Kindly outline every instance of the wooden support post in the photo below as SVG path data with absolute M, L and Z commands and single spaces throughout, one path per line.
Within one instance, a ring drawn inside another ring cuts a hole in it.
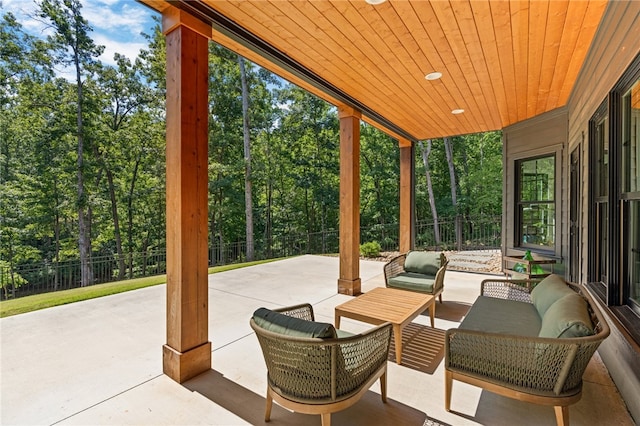
M 399 209 L 399 251 L 402 253 L 414 248 L 413 207 L 414 202 L 413 197 L 414 192 L 413 187 L 413 172 L 414 168 L 413 147 L 411 141 L 404 139 L 399 139 L 400 158 Z
M 181 25 L 176 13 L 163 17 L 166 38 L 167 52 L 166 158 L 167 294 L 167 342 L 163 348 L 163 373 L 180 383 L 211 369 L 211 344 L 208 340 L 208 231 L 207 227 L 208 203 L 208 38 L 200 32 L 193 30 L 191 25 Z
M 351 108 L 343 106 L 339 108 L 340 130 L 340 212 L 339 237 L 340 275 L 338 281 L 338 290 L 339 294 L 356 295 L 361 294 L 361 280 L 359 276 L 360 215 L 360 113 Z

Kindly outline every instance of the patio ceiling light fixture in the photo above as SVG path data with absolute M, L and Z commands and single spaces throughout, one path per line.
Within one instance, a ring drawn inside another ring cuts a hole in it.
M 464 109 L 455 109 L 450 112 L 455 115 L 462 114 L 464 111 Z
M 425 79 L 430 81 L 439 79 L 442 77 L 442 73 L 440 72 L 431 72 L 425 76 Z
M 378 5 L 383 3 L 387 0 L 365 0 L 366 2 L 367 3 L 373 5 Z

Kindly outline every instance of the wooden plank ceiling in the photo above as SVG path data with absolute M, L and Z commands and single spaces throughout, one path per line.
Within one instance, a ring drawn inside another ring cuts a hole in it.
M 479 0 L 423 1 L 389 0 L 377 5 L 368 4 L 365 0 L 312 0 L 201 1 L 171 2 L 213 25 L 214 40 L 335 104 L 346 103 L 362 110 L 364 119 L 394 135 L 416 140 L 478 132 L 499 129 L 565 105 L 607 4 L 605 0 L 543 0 L 521 1 Z M 232 25 L 250 36 L 244 37 L 221 23 L 220 16 L 227 18 Z M 141 0 L 158 10 L 165 8 L 164 2 Z M 427 80 L 424 76 L 433 72 L 443 73 L 439 80 Z M 455 109 L 464 109 L 462 114 L 451 114 Z

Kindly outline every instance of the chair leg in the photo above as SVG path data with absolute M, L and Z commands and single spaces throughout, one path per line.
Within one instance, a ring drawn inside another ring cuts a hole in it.
M 271 392 L 269 388 L 267 390 L 266 403 L 265 418 L 265 422 L 269 422 L 270 420 L 271 411 L 272 407 L 273 399 L 270 392 Z
M 556 421 L 558 426 L 569 426 L 569 407 L 567 406 L 554 406 L 555 413 L 556 417 Z
M 385 404 L 387 401 L 387 383 L 386 372 L 381 375 L 380 379 L 381 393 L 382 400 Z
M 439 301 L 442 305 L 442 293 L 440 293 L 439 296 Z
M 330 426 L 331 424 L 331 413 L 322 413 L 321 416 L 321 422 L 322 426 Z
M 452 387 L 452 375 L 450 371 L 446 370 L 445 371 L 445 409 L 448 413 L 450 410 L 451 399 Z

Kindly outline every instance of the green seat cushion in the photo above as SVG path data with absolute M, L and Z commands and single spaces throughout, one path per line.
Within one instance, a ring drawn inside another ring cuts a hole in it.
M 539 335 L 541 337 L 566 338 L 590 336 L 594 334 L 593 328 L 586 301 L 578 294 L 573 292 L 558 300 L 549 307 L 542 319 L 542 323 Z
M 434 286 L 435 280 L 433 277 L 429 278 L 423 274 L 411 272 L 405 272 L 388 279 L 387 284 L 390 287 L 425 293 L 432 294 Z
M 435 276 L 441 265 L 441 252 L 415 251 L 409 251 L 406 256 L 404 263 L 404 268 L 406 272 L 410 272 Z
M 336 330 L 332 324 L 319 322 L 309 321 L 289 316 L 264 308 L 260 308 L 254 312 L 253 317 L 256 324 L 262 328 L 269 331 L 285 335 L 298 337 L 317 338 L 324 339 L 337 337 Z
M 543 279 L 542 281 L 535 286 L 531 293 L 531 299 L 542 319 L 545 315 L 547 309 L 564 296 L 571 294 L 577 294 L 566 285 L 564 281 L 559 275 L 551 274 Z
M 479 296 L 476 300 L 458 328 L 463 329 L 529 337 L 535 337 L 539 335 L 541 324 L 541 320 L 535 307 L 530 303 L 506 299 L 501 299 L 484 296 Z

